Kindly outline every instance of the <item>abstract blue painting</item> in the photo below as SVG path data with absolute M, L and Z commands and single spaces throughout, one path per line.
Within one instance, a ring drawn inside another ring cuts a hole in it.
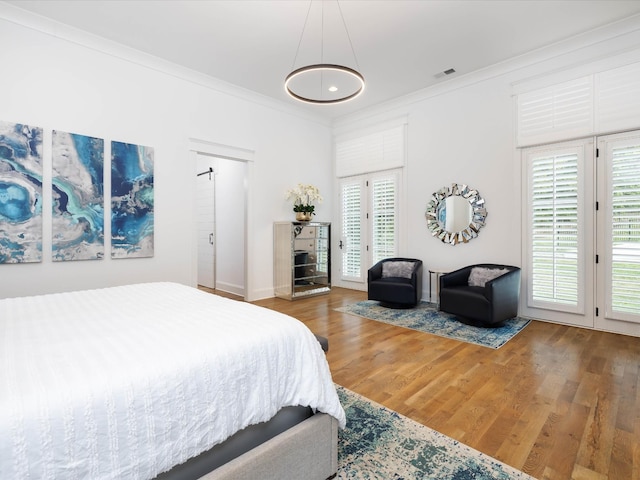
M 43 132 L 42 128 L 16 123 L 0 122 L 0 263 L 25 263 L 42 261 L 42 138 Z
M 111 258 L 129 258 L 152 257 L 154 252 L 154 149 L 149 147 L 112 141 L 111 146 L 111 207 L 112 211 L 111 226 Z
M 53 130 L 52 140 L 52 198 L 53 202 L 52 229 L 52 261 L 82 260 L 103 259 L 104 252 L 104 139 L 97 138 Z

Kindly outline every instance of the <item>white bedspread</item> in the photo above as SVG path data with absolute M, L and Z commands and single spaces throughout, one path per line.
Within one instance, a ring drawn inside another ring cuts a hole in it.
M 271 310 L 205 293 L 192 288 L 170 283 L 154 283 L 87 291 L 0 300 L 0 479 L 148 479 L 204 451 L 248 425 L 268 420 L 283 406 L 307 405 L 333 416 L 344 426 L 345 416 L 337 396 L 324 355 L 313 334 L 299 321 Z

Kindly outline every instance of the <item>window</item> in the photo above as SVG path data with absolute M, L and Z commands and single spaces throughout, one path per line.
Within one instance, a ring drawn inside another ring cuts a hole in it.
M 640 132 L 632 130 L 640 127 L 640 62 L 628 64 L 623 63 L 620 67 L 605 70 L 591 67 L 593 73 L 571 79 L 578 71 L 562 75 L 568 81 L 527 91 L 536 83 L 543 85 L 548 79 L 518 86 L 522 93 L 516 95 L 517 121 L 517 145 L 522 148 L 524 197 L 523 208 L 523 287 L 527 300 L 522 313 L 529 316 L 636 335 L 640 332 L 640 298 L 637 287 L 640 282 Z M 569 138 L 586 138 L 572 142 L 549 144 Z M 535 144 L 547 146 L 528 147 Z
M 381 259 L 397 256 L 399 248 L 399 198 L 401 173 L 405 162 L 405 129 L 406 119 L 398 119 L 370 129 L 353 134 L 344 135 L 336 141 L 336 174 L 339 180 L 341 225 L 339 231 L 339 248 L 341 271 L 337 285 L 364 290 L 366 286 L 366 274 L 369 267 Z
M 638 293 L 638 280 L 640 276 L 640 145 L 634 145 L 629 147 L 613 148 L 611 154 L 611 185 L 612 195 L 610 199 L 611 205 L 611 306 L 614 311 L 640 314 L 640 297 Z

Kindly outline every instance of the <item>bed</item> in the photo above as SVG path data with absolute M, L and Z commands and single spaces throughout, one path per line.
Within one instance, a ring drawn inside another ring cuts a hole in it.
M 326 478 L 336 474 L 337 429 L 345 426 L 345 416 L 333 384 L 325 356 L 315 336 L 299 320 L 261 307 L 220 297 L 178 284 L 163 282 L 0 300 L 0 478 L 79 479 L 304 478 Z M 253 429 L 265 437 L 255 441 Z

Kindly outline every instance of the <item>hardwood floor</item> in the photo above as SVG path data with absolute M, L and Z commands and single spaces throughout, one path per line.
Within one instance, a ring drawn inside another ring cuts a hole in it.
M 640 338 L 619 335 L 535 321 L 500 349 L 496 350 L 455 341 L 338 312 L 333 309 L 367 298 L 365 292 L 334 288 L 330 294 L 291 302 L 275 298 L 258 301 L 254 304 L 286 313 L 304 322 L 312 331 L 329 339 L 328 361 L 335 382 L 540 479 L 581 479 L 640 480 Z

